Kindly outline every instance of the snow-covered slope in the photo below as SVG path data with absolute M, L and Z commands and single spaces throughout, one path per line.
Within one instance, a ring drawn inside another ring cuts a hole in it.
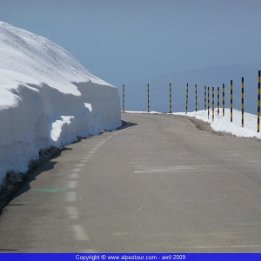
M 77 139 L 77 136 L 85 136 L 97 134 L 105 130 L 110 130 L 119 127 L 121 123 L 120 116 L 120 103 L 117 89 L 90 73 L 65 50 L 47 39 L 0 21 L 0 144 L 0 183 L 6 172 L 11 170 L 21 172 L 27 172 L 29 160 L 38 158 L 39 150 L 54 146 L 63 146 Z

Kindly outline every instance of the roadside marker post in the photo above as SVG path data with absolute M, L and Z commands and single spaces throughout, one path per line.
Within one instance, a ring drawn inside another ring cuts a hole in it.
M 206 86 L 204 86 L 204 110 L 206 110 Z
M 210 116 L 210 87 L 208 87 L 208 120 Z
M 212 87 L 212 123 L 214 120 L 214 109 L 215 105 L 214 100 L 214 87 Z
M 230 83 L 230 122 L 233 122 L 233 80 L 231 80 Z
M 257 101 L 257 132 L 260 132 L 260 90 L 261 86 L 260 88 L 261 82 L 261 71 L 258 71 L 258 86 Z
M 220 87 L 217 87 L 217 113 L 219 116 L 220 108 Z
M 198 97 L 197 84 L 195 84 L 195 110 L 197 113 L 198 109 Z
M 223 118 L 225 115 L 225 84 L 223 84 L 222 89 L 222 100 L 223 114 Z
M 187 82 L 186 95 L 186 115 L 188 111 L 188 95 L 189 89 L 188 88 L 188 84 Z
M 124 114 L 125 110 L 125 84 L 123 84 L 122 93 L 122 111 Z
M 245 86 L 244 81 L 244 77 L 242 77 L 242 86 L 241 93 L 242 97 L 241 95 L 242 110 L 242 119 L 241 117 L 242 129 L 244 126 L 244 112 L 245 108 L 244 103 L 244 97 L 245 99 L 244 94 L 244 90 Z
M 169 83 L 169 113 L 172 113 L 172 85 L 173 84 Z
M 149 114 L 150 110 L 150 86 L 151 85 L 147 84 L 147 111 Z

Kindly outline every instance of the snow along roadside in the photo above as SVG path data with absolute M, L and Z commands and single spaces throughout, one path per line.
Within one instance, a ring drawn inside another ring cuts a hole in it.
M 52 147 L 60 148 L 79 139 L 77 137 L 87 137 L 91 135 L 95 135 L 107 130 L 113 130 L 121 126 L 120 101 L 118 91 L 115 87 L 93 75 L 86 69 L 66 50 L 45 38 L 0 21 L 0 139 L 0 187 L 4 184 L 5 180 L 13 177 L 16 181 L 15 173 L 25 173 L 30 169 L 31 163 L 39 160 L 39 152 Z
M 257 133 L 257 116 L 249 113 L 245 113 L 244 118 L 245 125 L 243 128 L 241 125 L 241 112 L 237 110 L 233 110 L 233 122 L 230 122 L 230 109 L 225 109 L 225 117 L 222 116 L 222 110 L 221 108 L 218 116 L 217 109 L 215 109 L 215 115 L 213 123 L 212 120 L 212 114 L 210 110 L 210 116 L 208 120 L 208 112 L 203 110 L 196 112 L 188 112 L 187 114 L 183 112 L 177 113 L 172 113 L 175 115 L 180 115 L 189 117 L 193 117 L 199 120 L 209 123 L 212 129 L 217 132 L 221 132 L 228 133 L 234 135 L 238 137 L 253 138 L 261 139 L 261 133 Z
M 250 114 L 245 112 L 245 125 L 243 129 L 241 126 L 241 112 L 237 110 L 233 109 L 233 123 L 230 122 L 230 109 L 225 109 L 225 117 L 222 116 L 222 110 L 221 108 L 218 116 L 217 109 L 215 109 L 215 115 L 213 123 L 212 120 L 212 113 L 210 110 L 210 115 L 208 120 L 208 112 L 203 110 L 196 112 L 188 112 L 187 114 L 184 112 L 179 112 L 171 113 L 171 115 L 176 115 L 190 117 L 195 118 L 204 122 L 208 123 L 213 131 L 226 133 L 234 135 L 238 137 L 253 138 L 261 139 L 261 133 L 257 133 L 257 119 L 256 115 Z M 154 111 L 150 112 L 142 111 L 126 111 L 126 113 L 150 114 L 162 114 L 164 113 Z

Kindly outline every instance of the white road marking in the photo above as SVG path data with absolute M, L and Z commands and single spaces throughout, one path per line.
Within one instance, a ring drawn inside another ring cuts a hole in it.
M 191 166 L 166 166 L 152 167 L 146 166 L 148 167 L 140 167 L 140 169 L 134 171 L 135 174 L 152 173 L 179 173 L 179 172 L 195 170 L 195 168 Z
M 78 179 L 79 175 L 78 173 L 73 173 L 69 175 L 69 179 Z
M 77 180 L 71 180 L 67 182 L 67 187 L 70 189 L 75 189 L 77 186 Z
M 241 156 L 237 153 L 232 153 L 234 154 L 230 154 L 230 156 L 235 157 Z
M 109 140 L 112 136 L 116 134 L 117 133 L 114 133 L 112 134 L 100 142 L 90 151 L 88 153 L 86 156 L 85 160 L 89 160 L 97 151 L 101 146 Z
M 69 202 L 76 202 L 76 197 L 77 199 L 76 194 L 76 192 L 66 192 L 65 197 L 66 201 Z
M 113 232 L 113 236 L 126 236 L 130 235 L 130 232 Z
M 74 225 L 72 226 L 73 228 L 76 240 L 81 241 L 85 241 L 89 240 L 89 239 L 83 227 L 81 226 L 83 225 Z
M 76 168 L 72 169 L 72 172 L 77 173 L 81 171 L 81 168 Z
M 250 160 L 246 161 L 246 163 L 253 164 L 261 165 L 259 164 L 261 164 L 260 160 Z
M 75 207 L 66 207 L 66 211 L 68 216 L 70 217 L 68 218 L 75 220 L 79 218 L 79 216 L 78 209 Z
M 129 162 L 133 165 L 142 165 L 146 164 L 147 165 L 148 164 L 147 160 L 146 162 L 138 161 L 140 162 L 135 161 L 131 161 L 133 162 Z
M 80 163 L 76 165 L 77 167 L 81 168 L 86 164 Z

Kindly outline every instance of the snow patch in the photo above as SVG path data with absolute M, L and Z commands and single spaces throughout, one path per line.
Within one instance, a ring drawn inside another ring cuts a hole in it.
M 52 140 L 56 142 L 60 139 L 61 139 L 61 135 L 64 134 L 65 130 L 63 130 L 67 127 L 68 128 L 72 123 L 72 119 L 74 119 L 74 116 L 61 116 L 61 120 L 56 120 L 56 121 L 52 123 L 52 126 L 50 135 Z
M 125 111 L 126 113 L 135 114 L 164 114 L 162 112 L 152 111 L 149 112 L 145 111 L 136 111 L 129 110 Z
M 92 111 L 92 105 L 89 103 L 84 103 L 84 105 L 91 113 Z
M 182 112 L 166 113 L 169 115 L 178 115 L 190 117 L 193 117 L 199 120 L 209 123 L 211 127 L 214 131 L 228 133 L 239 137 L 254 138 L 261 139 L 261 133 L 257 133 L 257 116 L 253 114 L 244 112 L 244 127 L 241 126 L 241 111 L 234 109 L 233 112 L 233 122 L 230 122 L 230 109 L 225 108 L 225 117 L 222 116 L 222 109 L 220 109 L 219 114 L 216 108 L 214 112 L 215 115 L 213 123 L 212 120 L 212 109 L 210 109 L 210 115 L 208 120 L 208 112 L 204 110 L 197 111 L 185 113 L 186 112 Z M 149 113 L 145 111 L 126 111 L 126 113 L 141 114 L 147 114 Z M 163 113 L 155 111 L 151 111 L 149 114 L 163 114 Z
M 172 113 L 175 115 L 181 115 L 190 117 L 194 117 L 205 122 L 208 122 L 213 130 L 216 131 L 229 133 L 239 137 L 257 138 L 261 140 L 261 134 L 257 132 L 257 116 L 249 113 L 245 113 L 244 118 L 245 125 L 243 128 L 241 125 L 241 112 L 237 110 L 233 110 L 233 122 L 230 122 L 230 109 L 225 109 L 225 117 L 222 116 L 222 108 L 220 111 L 218 116 L 217 109 L 215 109 L 215 115 L 213 123 L 212 120 L 212 113 L 210 110 L 210 116 L 208 120 L 208 112 L 203 110 L 196 112 L 189 112 L 186 114 L 185 112 L 177 113 Z

